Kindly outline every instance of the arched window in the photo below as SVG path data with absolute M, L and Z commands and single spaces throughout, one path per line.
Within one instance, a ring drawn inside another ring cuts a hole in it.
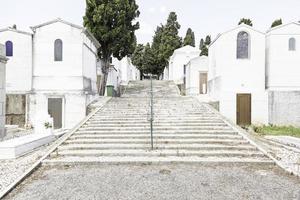
M 6 56 L 10 57 L 13 56 L 13 43 L 11 41 L 7 41 L 5 44 L 6 48 Z
M 296 42 L 295 38 L 290 38 L 289 41 L 289 51 L 295 51 L 296 49 Z
M 241 31 L 243 32 L 239 32 L 237 38 L 237 59 L 247 59 L 249 58 L 249 54 L 250 48 L 249 49 L 250 41 L 249 34 L 247 32 Z
M 54 43 L 54 60 L 57 61 L 62 61 L 63 59 L 63 43 L 61 39 L 56 39 Z

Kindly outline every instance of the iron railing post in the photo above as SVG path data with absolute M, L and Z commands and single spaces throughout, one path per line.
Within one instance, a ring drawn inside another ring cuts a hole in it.
M 153 116 L 153 88 L 152 73 L 150 77 L 151 86 L 150 95 L 151 95 L 150 98 L 151 98 L 150 101 L 150 116 L 151 114 L 150 119 L 150 125 L 151 141 L 151 147 L 152 151 L 154 147 L 153 146 L 153 119 L 154 121 Z

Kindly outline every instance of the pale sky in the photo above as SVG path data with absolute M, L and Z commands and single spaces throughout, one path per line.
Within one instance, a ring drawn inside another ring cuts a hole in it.
M 274 20 L 281 17 L 285 23 L 300 20 L 300 0 L 250 0 L 246 1 L 242 0 L 137 0 L 141 14 L 139 20 L 142 28 L 137 32 L 138 42 L 141 43 L 151 42 L 154 31 L 157 25 L 161 23 L 165 23 L 169 12 L 174 10 L 178 15 L 178 20 L 181 25 L 180 35 L 184 36 L 188 26 L 194 30 L 196 38 L 198 44 L 201 37 L 210 34 L 213 38 L 219 33 L 223 32 L 236 26 L 240 18 L 251 18 L 255 28 L 262 31 L 266 31 Z M 29 31 L 29 27 L 59 17 L 76 24 L 82 25 L 82 17 L 85 11 L 85 0 L 1 0 L 0 19 L 0 28 L 16 24 L 19 30 Z

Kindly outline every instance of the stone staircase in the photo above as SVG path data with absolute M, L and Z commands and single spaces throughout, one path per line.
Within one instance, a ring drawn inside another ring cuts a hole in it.
M 100 110 L 96 113 L 60 146 L 51 155 L 48 159 L 44 160 L 45 164 L 113 163 L 146 163 L 175 162 L 195 163 L 200 162 L 269 163 L 273 162 L 256 148 L 252 145 L 222 119 L 222 117 L 214 112 L 205 104 L 200 103 L 192 97 L 183 97 L 179 95 L 179 91 L 174 83 L 170 81 L 153 81 L 154 93 L 154 150 L 151 150 L 150 136 L 149 111 L 149 100 L 150 81 L 136 81 L 129 84 L 121 98 L 115 98 L 111 100 Z

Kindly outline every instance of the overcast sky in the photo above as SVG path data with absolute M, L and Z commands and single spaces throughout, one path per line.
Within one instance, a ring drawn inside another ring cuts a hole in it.
M 254 27 L 262 31 L 266 31 L 274 19 L 282 18 L 284 22 L 300 21 L 300 0 L 250 0 L 246 1 L 240 0 L 136 0 L 140 7 L 141 15 L 139 19 L 141 27 L 137 34 L 139 43 L 145 43 L 151 41 L 154 31 L 157 25 L 165 22 L 170 11 L 175 11 L 178 15 L 178 20 L 181 25 L 180 35 L 184 36 L 187 28 L 190 27 L 194 30 L 198 44 L 199 39 L 210 33 L 214 38 L 218 33 L 223 32 L 237 25 L 240 18 L 244 17 L 252 19 Z M 1 0 L 0 19 L 0 27 L 6 27 L 16 23 L 18 29 L 29 31 L 29 27 L 50 20 L 60 17 L 75 24 L 82 25 L 82 17 L 85 11 L 85 0 Z

